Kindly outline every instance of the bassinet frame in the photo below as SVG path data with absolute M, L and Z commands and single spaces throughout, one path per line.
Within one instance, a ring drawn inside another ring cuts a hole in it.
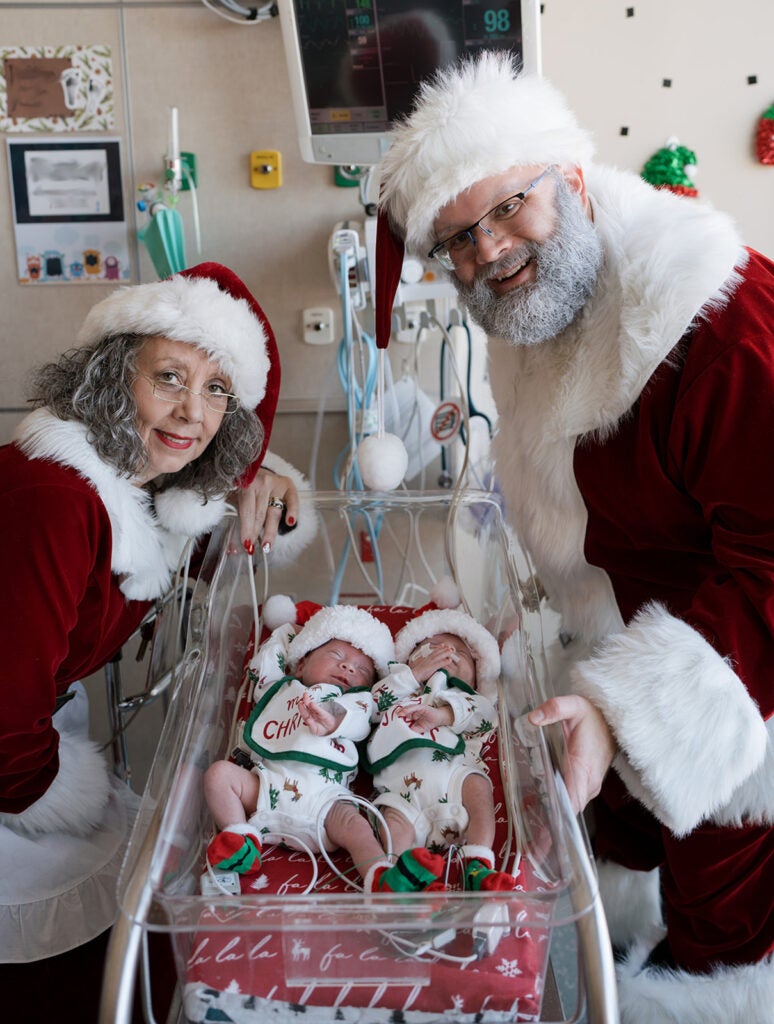
M 172 697 L 120 882 L 120 912 L 110 940 L 100 1020 L 104 1024 L 124 1024 L 130 1020 L 136 972 L 150 930 L 185 938 L 207 901 L 189 891 L 194 873 L 190 862 L 172 867 L 171 852 L 195 846 L 206 826 L 204 809 L 185 817 L 196 791 L 190 765 L 225 754 L 235 694 L 227 692 L 240 674 L 253 623 L 253 610 L 246 596 L 254 587 L 260 600 L 272 593 L 288 593 L 327 603 L 337 600 L 382 604 L 400 603 L 400 594 L 413 594 L 412 604 L 423 605 L 431 582 L 444 571 L 453 576 L 469 611 L 496 631 L 515 627 L 515 663 L 505 675 L 501 697 L 510 748 L 519 744 L 512 725 L 516 716 L 551 692 L 544 656 L 544 611 L 528 559 L 503 522 L 498 501 L 483 492 L 424 494 L 311 493 L 303 496 L 302 515 L 315 515 L 320 524 L 315 550 L 284 566 L 257 557 L 253 572 L 240 546 L 236 519 L 227 519 L 213 534 L 191 599 L 187 641 L 172 689 Z M 588 1024 L 618 1024 L 618 1011 L 612 953 L 583 821 L 572 813 L 561 776 L 561 734 L 549 728 L 532 753 L 544 774 L 539 801 L 551 841 L 562 891 L 522 893 L 531 921 L 544 920 L 548 907 L 552 927 L 574 927 L 578 952 L 578 1004 L 569 1020 L 577 1020 L 585 1008 Z M 290 914 L 287 900 L 263 907 L 287 929 L 355 928 L 364 910 L 357 893 L 334 899 L 329 896 L 296 898 Z M 385 904 L 367 909 L 386 928 L 421 928 L 421 903 L 407 914 Z M 405 561 L 400 571 L 368 561 L 389 538 Z M 463 927 L 473 913 L 459 894 L 456 912 Z M 429 524 L 433 553 L 424 550 L 416 532 Z M 237 910 L 246 897 L 233 897 L 230 905 Z M 400 536 L 387 538 L 397 521 Z M 342 528 L 331 542 L 330 526 Z M 309 576 L 310 558 L 318 577 Z M 362 594 L 363 580 L 372 593 Z

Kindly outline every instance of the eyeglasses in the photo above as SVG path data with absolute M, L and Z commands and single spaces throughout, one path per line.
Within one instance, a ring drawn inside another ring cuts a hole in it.
M 558 165 L 554 165 L 548 167 L 522 191 L 504 200 L 486 213 L 477 221 L 436 244 L 428 254 L 428 258 L 434 258 L 447 270 L 453 271 L 461 264 L 472 258 L 476 245 L 476 241 L 473 233 L 477 228 L 494 239 L 496 225 L 507 224 L 525 207 L 527 195 Z M 493 223 L 491 227 L 484 224 L 488 219 Z
M 225 392 L 219 383 L 209 383 L 202 391 L 196 392 L 176 380 L 165 380 L 138 373 L 138 375 L 149 382 L 154 396 L 164 401 L 176 404 L 182 404 L 186 399 L 187 395 L 200 396 L 208 410 L 226 415 L 236 412 L 240 405 L 239 399 L 236 395 Z

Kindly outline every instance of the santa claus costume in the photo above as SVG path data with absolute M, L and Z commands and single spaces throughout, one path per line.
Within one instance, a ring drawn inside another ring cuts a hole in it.
M 153 496 L 97 454 L 83 422 L 60 419 L 46 408 L 38 408 L 22 421 L 11 444 L 0 449 L 0 542 L 7 601 L 0 624 L 4 661 L 0 703 L 0 849 L 4 866 L 0 879 L 0 961 L 17 966 L 62 954 L 91 941 L 111 926 L 116 913 L 116 883 L 136 799 L 127 786 L 108 774 L 103 754 L 89 738 L 84 689 L 76 682 L 103 667 L 119 650 L 155 600 L 165 593 L 186 543 L 212 529 L 225 512 L 225 497 L 204 501 L 196 491 L 171 487 Z M 160 335 L 197 346 L 219 363 L 244 409 L 255 409 L 268 443 L 279 390 L 279 361 L 272 329 L 247 287 L 227 268 L 208 262 L 165 281 L 121 289 L 91 309 L 78 340 L 85 345 L 116 334 Z M 267 457 L 263 463 L 302 484 L 301 475 L 281 459 Z M 77 694 L 58 709 L 65 694 Z M 244 478 L 255 475 L 260 458 Z
M 397 131 L 382 173 L 383 243 L 381 317 L 388 311 L 402 242 L 425 254 L 435 241 L 432 225 L 442 207 L 480 180 L 512 168 L 553 164 L 581 168 L 604 257 L 594 293 L 571 325 L 556 338 L 523 348 L 507 338 L 489 338 L 490 377 L 499 415 L 493 451 L 508 518 L 531 553 L 552 606 L 561 614 L 562 664 L 556 667 L 556 683 L 586 696 L 603 712 L 620 748 L 595 807 L 595 842 L 602 894 L 614 943 L 630 950 L 619 966 L 619 997 L 624 1024 L 743 1024 L 770 1019 L 774 999 L 774 772 L 771 667 L 774 662 L 774 477 L 769 439 L 774 435 L 774 264 L 743 246 L 731 219 L 697 202 L 653 189 L 633 174 L 594 165 L 591 141 L 549 82 L 516 73 L 509 59 L 488 54 L 479 61 L 448 70 L 423 89 L 415 112 Z

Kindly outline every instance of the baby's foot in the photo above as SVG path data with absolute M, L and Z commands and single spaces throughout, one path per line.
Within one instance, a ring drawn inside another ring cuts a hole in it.
M 445 891 L 447 886 L 440 880 L 445 870 L 444 858 L 422 847 L 404 851 L 393 865 L 386 862 L 374 865 L 365 880 L 366 891 L 375 892 L 404 892 Z
M 245 824 L 236 824 L 223 829 L 210 842 L 207 849 L 207 859 L 212 868 L 217 871 L 232 871 L 245 876 L 259 875 L 261 871 L 261 843 L 258 832 L 253 826 Z
M 494 856 L 493 851 L 483 846 L 473 845 L 465 845 L 460 849 L 464 860 L 464 890 L 483 891 L 512 891 L 518 883 L 517 879 L 509 873 L 494 869 Z

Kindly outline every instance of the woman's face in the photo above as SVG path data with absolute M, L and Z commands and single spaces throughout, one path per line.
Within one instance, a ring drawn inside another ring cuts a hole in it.
M 201 392 L 232 392 L 231 380 L 205 352 L 189 344 L 158 336 L 148 338 L 137 352 L 136 375 L 132 386 L 137 408 L 137 429 L 147 451 L 148 462 L 135 482 L 139 487 L 160 475 L 178 472 L 202 454 L 216 433 L 223 419 L 223 412 L 209 409 Z M 183 401 L 171 402 L 154 395 L 153 385 L 157 383 L 182 385 L 191 390 L 181 392 Z

